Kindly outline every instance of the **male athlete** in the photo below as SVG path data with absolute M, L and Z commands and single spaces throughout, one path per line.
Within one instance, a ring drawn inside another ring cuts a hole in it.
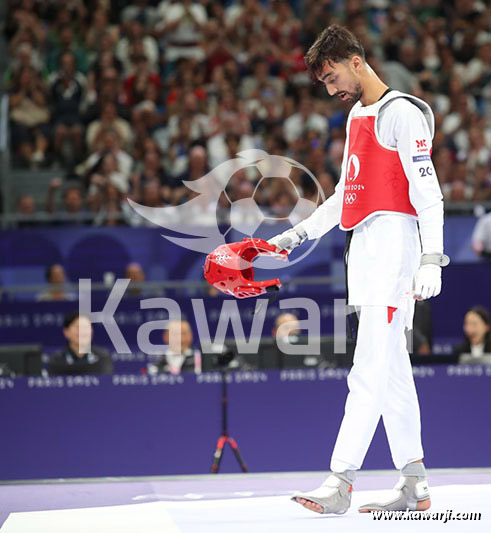
M 412 328 L 414 300 L 437 296 L 441 290 L 441 269 L 449 260 L 443 253 L 443 205 L 441 192 L 430 156 L 434 127 L 433 113 L 425 101 L 388 88 L 366 62 L 363 47 L 356 37 L 344 28 L 332 25 L 322 32 L 305 57 L 311 76 L 324 84 L 329 94 L 353 103 L 347 122 L 347 136 L 340 179 L 334 193 L 309 217 L 293 228 L 271 239 L 270 243 L 289 252 L 305 240 L 319 238 L 336 225 L 349 232 L 347 241 L 348 303 L 357 309 L 359 320 L 354 362 L 348 377 L 349 390 L 344 415 L 330 463 L 332 472 L 318 489 L 294 495 L 293 500 L 318 513 L 345 513 L 350 506 L 352 486 L 356 472 L 361 467 L 379 420 L 382 415 L 394 464 L 402 473 L 391 500 L 363 505 L 358 511 L 389 510 L 427 510 L 431 503 L 423 461 L 419 405 L 404 333 L 405 326 Z

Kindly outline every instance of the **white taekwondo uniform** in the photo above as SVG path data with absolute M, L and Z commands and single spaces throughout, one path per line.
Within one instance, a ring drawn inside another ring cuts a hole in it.
M 404 333 L 405 325 L 412 327 L 414 304 L 412 293 L 414 277 L 418 269 L 422 253 L 443 253 L 443 205 L 441 191 L 431 159 L 431 142 L 434 132 L 433 112 L 425 102 L 409 95 L 390 90 L 375 104 L 364 106 L 358 101 L 353 107 L 348 117 L 346 142 L 340 179 L 333 194 L 308 218 L 300 223 L 310 239 L 319 238 L 339 223 L 342 230 L 354 229 L 348 256 L 348 282 L 349 304 L 357 307 L 360 318 L 353 366 L 348 377 L 349 390 L 343 419 L 331 460 L 331 471 L 338 472 L 361 467 L 379 420 L 382 415 L 395 467 L 399 469 L 408 463 L 423 458 L 419 406 Z M 426 230 L 421 232 L 422 251 L 417 219 L 424 220 Z

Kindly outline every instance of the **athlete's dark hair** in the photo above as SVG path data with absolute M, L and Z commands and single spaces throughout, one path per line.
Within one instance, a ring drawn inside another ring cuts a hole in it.
M 356 55 L 365 60 L 365 52 L 363 46 L 358 38 L 347 29 L 338 25 L 330 25 L 320 34 L 314 43 L 310 48 L 304 58 L 308 70 L 311 77 L 315 80 L 321 72 L 326 61 L 332 66 L 333 63 L 338 63 L 347 60 Z

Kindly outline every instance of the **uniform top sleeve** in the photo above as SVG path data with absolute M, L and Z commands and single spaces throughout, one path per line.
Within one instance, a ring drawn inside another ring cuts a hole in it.
M 378 130 L 379 136 L 386 145 L 396 148 L 409 183 L 409 194 L 412 205 L 418 213 L 423 210 L 441 202 L 443 198 L 435 169 L 431 160 L 432 140 L 430 130 L 422 111 L 414 104 L 404 98 L 398 98 L 393 100 L 379 112 Z
M 387 145 L 397 149 L 399 157 L 409 183 L 409 194 L 410 200 L 418 215 L 423 254 L 443 253 L 443 198 L 435 169 L 431 160 L 432 138 L 428 124 L 421 110 L 407 99 L 397 98 L 379 112 L 378 132 L 380 139 Z

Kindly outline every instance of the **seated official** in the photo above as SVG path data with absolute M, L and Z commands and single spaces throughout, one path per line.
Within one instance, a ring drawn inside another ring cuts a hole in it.
M 107 350 L 91 345 L 93 334 L 93 329 L 89 318 L 76 312 L 72 312 L 65 317 L 63 325 L 63 333 L 67 341 L 66 346 L 60 351 L 52 354 L 48 366 L 48 373 L 51 375 L 76 375 L 99 374 L 113 374 L 113 363 L 110 355 Z
M 156 364 L 148 365 L 148 373 L 169 373 L 173 374 L 190 373 L 201 373 L 202 367 L 202 355 L 199 350 L 193 348 L 193 334 L 189 323 L 185 320 L 175 320 L 169 322 L 169 328 L 164 331 L 163 338 L 164 342 L 168 347 L 167 351 L 162 357 L 161 361 Z
M 308 339 L 300 336 L 300 324 L 298 319 L 294 314 L 285 312 L 278 315 L 276 319 L 274 328 L 272 330 L 272 335 L 275 340 L 275 345 L 262 350 L 260 361 L 260 368 L 278 368 L 280 369 L 291 368 L 314 367 L 319 365 L 320 360 L 320 356 L 316 355 L 306 355 L 302 348 Z M 292 345 L 299 345 L 298 353 L 290 353 Z
M 286 342 L 294 343 L 298 341 L 300 332 L 300 328 L 298 319 L 295 314 L 289 313 L 282 313 L 277 316 L 275 321 L 275 325 L 272 331 L 272 336 L 279 340 Z
M 464 329 L 464 341 L 454 348 L 454 354 L 457 355 L 469 354 L 476 358 L 480 357 L 487 354 L 491 354 L 491 346 L 490 315 L 488 310 L 482 306 L 475 306 L 467 311 L 464 318 L 463 331 Z

